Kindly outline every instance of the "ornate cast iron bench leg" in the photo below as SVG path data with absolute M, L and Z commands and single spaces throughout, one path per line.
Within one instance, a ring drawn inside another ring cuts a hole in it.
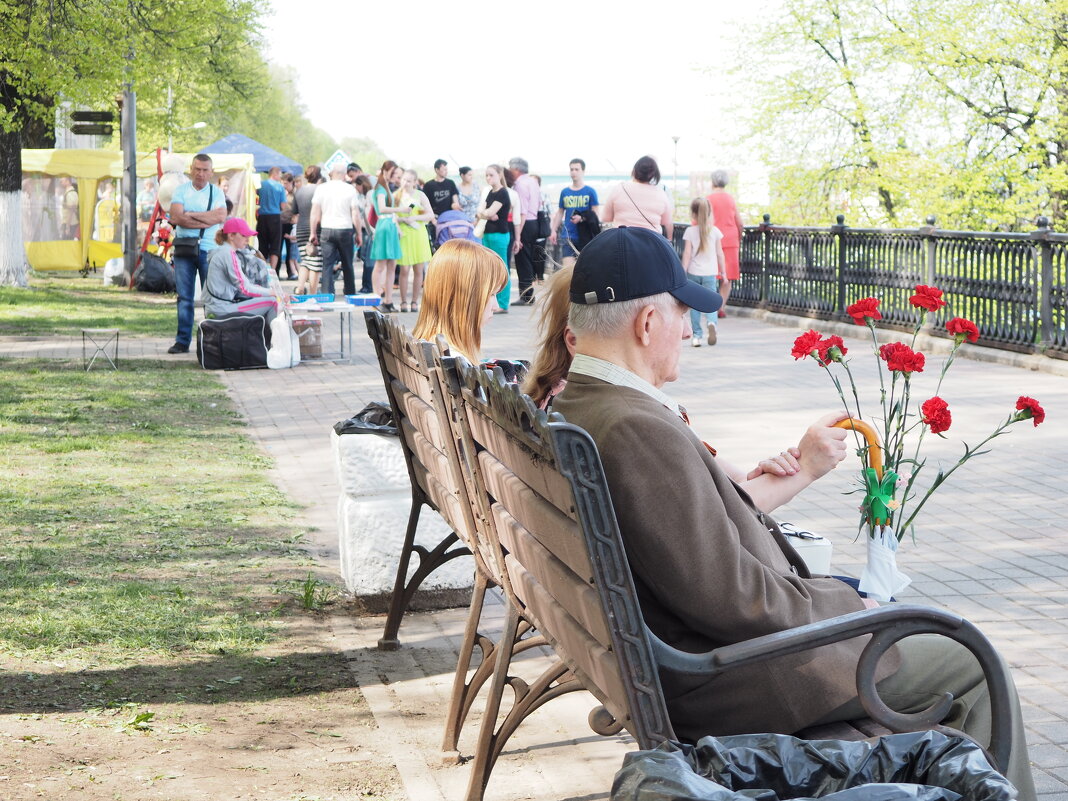
M 397 636 L 403 615 L 423 580 L 432 572 L 445 563 L 460 556 L 470 555 L 470 551 L 465 547 L 449 549 L 460 540 L 455 533 L 450 533 L 432 551 L 413 543 L 424 500 L 421 493 L 413 492 L 412 505 L 388 613 L 382 637 L 378 640 L 378 649 L 388 651 L 401 647 Z M 413 552 L 419 557 L 418 567 L 409 580 L 407 576 Z

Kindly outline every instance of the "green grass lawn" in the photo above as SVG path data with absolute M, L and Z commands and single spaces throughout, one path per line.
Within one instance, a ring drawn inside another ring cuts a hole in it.
M 91 274 L 87 277 L 52 274 L 31 274 L 29 288 L 0 287 L 0 335 L 21 335 L 76 334 L 83 328 L 120 328 L 124 333 L 166 337 L 172 336 L 176 321 L 176 296 L 136 292 L 120 287 L 103 285 L 100 274 Z
M 0 360 L 0 545 L 0 657 L 76 656 L 94 662 L 146 657 L 151 654 L 248 652 L 272 637 L 272 619 L 287 607 L 299 608 L 311 562 L 298 545 L 303 531 L 294 522 L 295 507 L 266 479 L 267 460 L 248 437 L 218 378 L 192 365 L 126 360 L 121 371 L 84 371 L 78 362 Z

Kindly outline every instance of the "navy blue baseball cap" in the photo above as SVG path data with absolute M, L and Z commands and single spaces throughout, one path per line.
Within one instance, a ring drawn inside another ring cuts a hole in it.
M 569 295 L 571 302 L 583 305 L 617 302 L 647 297 L 667 292 L 687 306 L 701 313 L 714 313 L 722 306 L 723 298 L 716 292 L 688 279 L 675 250 L 664 236 L 647 229 L 631 227 L 618 227 L 604 231 L 591 240 L 580 252 L 574 269 Z

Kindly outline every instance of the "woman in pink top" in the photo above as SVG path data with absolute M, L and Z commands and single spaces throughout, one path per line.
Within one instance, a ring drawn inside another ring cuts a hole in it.
M 644 228 L 662 233 L 670 240 L 672 236 L 672 208 L 666 193 L 659 187 L 660 173 L 656 160 L 649 156 L 644 156 L 635 163 L 632 172 L 632 181 L 620 184 L 613 189 L 602 209 L 601 220 L 606 223 L 613 223 L 617 226 L 628 226 Z
M 708 197 L 716 227 L 723 233 L 722 245 L 725 259 L 725 280 L 720 282 L 719 291 L 725 301 L 719 313 L 720 318 L 726 316 L 724 311 L 731 289 L 731 282 L 740 279 L 739 253 L 741 236 L 744 226 L 733 197 L 724 189 L 728 182 L 728 173 L 724 170 L 712 171 L 711 178 L 713 188 Z

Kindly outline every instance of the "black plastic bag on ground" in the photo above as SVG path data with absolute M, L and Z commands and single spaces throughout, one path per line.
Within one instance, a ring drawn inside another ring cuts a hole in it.
M 175 293 L 177 288 L 173 269 L 170 264 L 160 257 L 152 253 L 144 252 L 141 256 L 141 260 L 133 275 L 134 288 L 139 291 L 157 293 Z
M 958 801 L 1010 801 L 1018 795 L 1008 780 L 993 768 L 981 748 L 967 739 L 931 731 L 890 735 L 865 741 L 803 740 L 784 735 L 760 734 L 702 738 L 695 746 L 667 742 L 654 750 L 629 753 L 612 786 L 611 801 L 803 801 L 817 798 L 835 801 Z
M 359 412 L 349 419 L 337 422 L 333 428 L 337 434 L 365 434 L 370 433 L 397 436 L 398 430 L 394 424 L 392 410 L 389 404 L 382 402 L 373 402 L 368 404 Z

